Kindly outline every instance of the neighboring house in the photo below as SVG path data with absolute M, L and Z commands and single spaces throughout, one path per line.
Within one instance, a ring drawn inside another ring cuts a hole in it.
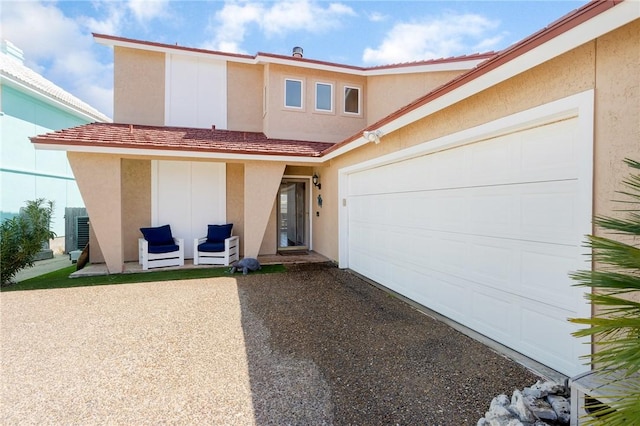
M 91 260 L 105 262 L 110 273 L 122 272 L 124 262 L 137 260 L 138 227 L 170 223 L 176 234 L 189 239 L 204 233 L 207 223 L 233 222 L 246 257 L 291 249 L 309 248 L 405 296 L 568 376 L 586 369 L 580 357 L 591 348 L 569 334 L 576 328 L 566 318 L 591 315 L 591 308 L 569 278 L 568 272 L 589 267 L 583 244 L 585 234 L 601 232 L 591 226 L 592 215 L 615 215 L 616 190 L 628 171 L 621 161 L 627 157 L 640 159 L 640 9 L 637 2 L 596 1 L 588 4 L 498 54 L 375 68 L 361 68 L 269 54 L 242 56 L 95 34 L 96 41 L 115 47 L 115 124 L 93 124 L 31 138 L 38 149 L 65 149 L 89 211 L 95 236 Z M 319 186 L 311 184 L 316 174 Z
M 51 131 L 85 124 L 96 121 L 107 122 L 109 118 L 54 84 L 23 64 L 23 52 L 9 41 L 3 40 L 0 56 L 0 211 L 2 219 L 17 215 L 21 207 L 25 207 L 25 201 L 43 197 L 56 203 L 51 229 L 62 241 L 65 234 L 65 207 L 84 207 L 84 203 L 70 168 L 65 151 L 37 151 L 29 141 L 29 137 Z

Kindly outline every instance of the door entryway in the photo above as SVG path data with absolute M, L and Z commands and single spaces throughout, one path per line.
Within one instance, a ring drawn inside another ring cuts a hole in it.
M 283 180 L 280 186 L 278 194 L 277 218 L 278 224 L 278 252 L 306 250 L 309 248 L 309 226 L 308 221 L 307 182 L 300 180 Z

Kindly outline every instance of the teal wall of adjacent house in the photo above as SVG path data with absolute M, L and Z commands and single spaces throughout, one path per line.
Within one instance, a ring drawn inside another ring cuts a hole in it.
M 58 236 L 65 236 L 64 207 L 85 207 L 71 170 L 65 152 L 36 150 L 28 138 L 37 135 L 60 129 L 81 125 L 87 122 L 53 105 L 47 103 L 16 88 L 2 85 L 1 89 L 0 142 L 0 215 L 3 219 L 14 216 L 25 205 L 25 201 L 40 198 L 54 201 L 55 207 L 52 229 Z

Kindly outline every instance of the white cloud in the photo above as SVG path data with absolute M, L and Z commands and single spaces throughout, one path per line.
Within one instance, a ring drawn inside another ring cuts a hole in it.
M 372 12 L 367 15 L 368 20 L 375 23 L 382 22 L 388 19 L 388 16 L 385 15 L 379 12 Z
M 259 21 L 263 13 L 261 4 L 252 4 L 248 3 L 243 5 L 227 3 L 224 7 L 215 14 L 214 22 L 210 26 L 213 30 L 215 34 L 214 39 L 203 47 L 227 52 L 244 53 L 239 46 L 244 39 L 246 34 L 248 25 Z
M 111 115 L 113 107 L 112 90 L 112 64 L 101 64 L 93 50 L 95 44 L 90 33 L 83 27 L 83 23 L 67 17 L 57 8 L 55 3 L 25 2 L 3 2 L 1 21 L 3 36 L 24 51 L 25 64 L 56 84 L 107 115 Z
M 168 0 L 129 0 L 128 6 L 137 21 L 142 22 L 147 22 L 159 18 L 166 17 L 169 3 Z
M 472 53 L 475 47 L 481 47 L 485 50 L 490 49 L 499 43 L 501 36 L 490 32 L 496 29 L 499 23 L 476 14 L 456 14 L 450 13 L 436 18 L 430 18 L 412 22 L 396 24 L 389 32 L 381 44 L 376 48 L 366 48 L 363 54 L 363 62 L 370 64 L 384 64 L 440 58 Z
M 248 32 L 254 27 L 262 31 L 267 37 L 280 36 L 297 31 L 306 31 L 314 33 L 321 33 L 336 28 L 341 25 L 343 17 L 356 15 L 353 9 L 341 3 L 331 3 L 327 5 L 307 0 L 291 1 L 286 0 L 272 3 L 254 2 L 227 2 L 215 15 L 209 29 L 214 33 L 214 37 L 205 47 L 218 50 L 243 53 L 239 47 L 244 40 Z
M 101 15 L 101 19 L 97 19 L 93 17 L 81 16 L 77 18 L 79 24 L 91 32 L 113 35 L 118 34 L 124 23 L 127 11 L 127 8 L 125 4 L 118 2 L 94 2 L 95 10 Z

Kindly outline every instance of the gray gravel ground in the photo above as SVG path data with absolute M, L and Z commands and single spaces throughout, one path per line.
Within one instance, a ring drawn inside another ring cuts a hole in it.
M 346 425 L 475 425 L 494 396 L 533 384 L 538 377 L 516 364 L 349 273 L 327 265 L 296 266 L 286 273 L 183 281 L 1 293 L 0 424 L 139 424 L 312 425 L 323 424 Z

